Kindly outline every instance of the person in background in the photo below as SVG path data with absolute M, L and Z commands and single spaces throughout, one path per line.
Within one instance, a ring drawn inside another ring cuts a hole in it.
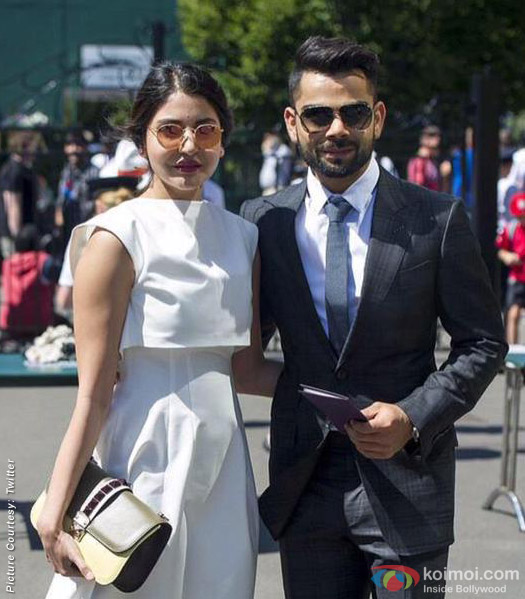
M 512 155 L 518 148 L 515 143 L 513 138 L 512 131 L 507 128 L 501 128 L 499 131 L 499 142 L 500 152 L 508 152 Z
M 219 207 L 224 208 L 226 207 L 225 200 L 225 194 L 223 188 L 217 183 L 211 179 L 209 179 L 204 183 L 202 192 L 203 194 L 203 199 Z
M 451 191 L 452 195 L 462 198 L 466 206 L 468 212 L 471 212 L 473 205 L 473 180 L 474 158 L 474 132 L 473 127 L 467 127 L 465 131 L 465 148 L 457 147 L 453 148 L 451 155 Z
M 510 211 L 510 201 L 512 197 L 517 191 L 514 181 L 510 176 L 513 163 L 513 159 L 514 149 L 506 148 L 500 149 L 499 177 L 497 185 L 498 221 L 498 232 L 512 219 Z
M 261 147 L 263 162 L 259 175 L 259 184 L 262 195 L 267 195 L 275 192 L 289 185 L 291 181 L 293 168 L 293 153 L 289 146 L 284 143 L 280 135 L 275 132 L 266 132 L 263 136 Z
M 148 171 L 148 164 L 146 159 L 142 156 L 134 143 L 130 140 L 122 139 L 116 145 L 114 153 L 109 159 L 101 168 L 99 172 L 99 177 L 104 178 L 122 176 L 139 178 L 145 175 Z
M 64 152 L 67 162 L 62 171 L 59 183 L 55 220 L 56 225 L 63 228 L 63 244 L 67 246 L 72 229 L 78 224 L 83 222 L 93 214 L 93 203 L 89 200 L 88 181 L 99 177 L 99 169 L 90 163 L 89 154 L 87 150 L 87 143 L 83 136 L 80 132 L 67 134 L 64 145 Z
M 53 323 L 53 297 L 54 285 L 53 281 L 46 278 L 46 266 L 50 258 L 49 254 L 39 249 L 38 241 L 39 237 L 36 225 L 32 224 L 24 224 L 14 241 L 15 252 L 2 262 L 2 292 L 3 298 L 0 313 L 0 326 L 3 338 L 16 339 L 28 339 L 40 334 Z
M 432 125 L 428 125 L 421 131 L 419 146 L 416 156 L 410 158 L 407 167 L 407 179 L 411 182 L 434 191 L 439 191 L 441 187 L 438 158 L 440 150 L 441 138 L 441 132 L 438 126 Z
M 70 243 L 68 243 L 64 256 L 57 287 L 55 294 L 55 308 L 58 313 L 71 318 L 72 301 L 73 275 L 71 271 L 70 260 Z M 95 194 L 95 215 L 101 214 L 127 200 L 133 198 L 133 192 L 130 188 L 122 186 L 116 189 L 103 189 L 97 194 Z M 104 180 L 98 180 L 100 184 L 104 185 Z M 112 178 L 111 181 L 118 180 Z
M 385 155 L 379 156 L 375 150 L 373 152 L 373 158 L 377 160 L 379 165 L 392 175 L 399 178 L 399 174 L 395 165 L 393 161 L 389 156 Z
M 515 187 L 516 191 L 525 191 L 525 147 L 519 147 L 512 153 L 512 166 L 508 177 L 514 187 Z
M 505 265 L 509 269 L 506 298 L 506 339 L 509 344 L 516 344 L 518 340 L 519 323 L 522 309 L 525 308 L 525 192 L 520 192 L 513 195 L 510 202 L 510 213 L 515 218 L 506 225 L 496 239 L 496 245 L 498 249 L 498 257 Z
M 98 169 L 99 169 L 99 175 L 102 170 L 114 157 L 117 145 L 118 142 L 110 139 L 103 139 L 97 144 L 91 144 L 90 148 L 92 152 L 90 163 Z
M 36 207 L 39 194 L 38 178 L 33 168 L 33 162 L 38 144 L 38 135 L 31 131 L 17 131 L 9 134 L 8 145 L 10 156 L 0 170 L 0 244 L 3 258 L 7 258 L 15 251 L 14 240 L 25 224 L 31 224 L 35 222 Z
M 513 160 L 514 149 L 505 145 L 500 147 L 499 178 L 497 184 L 497 200 L 498 216 L 497 227 L 498 235 L 502 233 L 506 225 L 511 222 L 513 218 L 510 212 L 510 200 L 517 190 L 510 176 Z M 506 301 L 509 270 L 505 263 L 501 261 L 500 270 L 500 302 L 502 306 L 506 306 Z

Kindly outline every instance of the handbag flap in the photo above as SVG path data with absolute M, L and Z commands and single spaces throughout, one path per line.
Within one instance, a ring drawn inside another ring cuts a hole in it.
M 116 553 L 122 553 L 130 549 L 150 532 L 166 522 L 161 517 L 129 491 L 123 491 L 105 508 L 99 512 L 87 528 L 86 532 L 91 535 L 110 550 Z

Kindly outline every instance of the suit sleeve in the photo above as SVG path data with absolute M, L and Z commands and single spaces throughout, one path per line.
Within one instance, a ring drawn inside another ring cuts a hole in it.
M 260 311 L 261 335 L 263 348 L 266 349 L 270 340 L 276 331 L 276 327 L 267 296 L 269 289 L 263 283 L 263 276 L 261 273 L 260 300 Z M 249 200 L 242 203 L 239 214 L 240 216 L 258 225 L 257 220 L 258 211 L 257 210 L 257 200 Z M 264 256 L 262 254 L 259 243 L 259 249 L 261 256 L 261 270 L 263 267 Z M 260 243 L 260 230 L 259 232 L 259 241 Z
M 452 205 L 442 239 L 440 263 L 438 271 L 437 294 L 438 313 L 445 330 L 451 335 L 451 351 L 446 361 L 439 370 L 429 376 L 422 387 L 418 388 L 398 404 L 408 415 L 420 433 L 420 451 L 423 459 L 429 455 L 438 439 L 461 417 L 473 408 L 500 368 L 508 349 L 505 341 L 500 309 L 490 284 L 488 273 L 481 256 L 477 242 L 470 228 L 468 218 L 461 202 L 457 202 Z

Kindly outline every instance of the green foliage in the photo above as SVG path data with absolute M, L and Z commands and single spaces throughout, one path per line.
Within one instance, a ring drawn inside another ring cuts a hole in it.
M 131 113 L 132 103 L 129 99 L 121 99 L 113 103 L 109 114 L 106 120 L 111 128 L 116 129 L 121 128 L 127 125 L 129 121 Z
M 447 111 L 463 111 L 462 99 L 468 98 L 473 73 L 489 65 L 501 80 L 504 108 L 514 110 L 525 105 L 525 63 L 521 57 L 525 40 L 525 17 L 522 0 L 383 0 L 374 4 L 364 0 L 198 0 L 178 0 L 184 46 L 193 59 L 211 68 L 227 90 L 239 124 L 260 130 L 280 121 L 283 108 L 287 101 L 287 78 L 296 49 L 308 35 L 344 35 L 368 46 L 380 54 L 383 67 L 382 92 L 391 112 L 407 115 L 421 113 L 434 103 L 447 104 Z
M 248 127 L 256 118 L 258 127 L 269 127 L 281 120 L 281 114 L 287 102 L 287 78 L 299 41 L 313 34 L 335 35 L 343 32 L 336 22 L 332 7 L 324 0 L 201 0 L 198 4 L 191 0 L 180 0 L 179 6 L 184 44 L 193 58 L 211 68 L 228 92 L 237 120 Z

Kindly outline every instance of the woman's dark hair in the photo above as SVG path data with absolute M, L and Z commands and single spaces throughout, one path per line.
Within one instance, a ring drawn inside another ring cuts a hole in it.
M 293 106 L 303 73 L 307 71 L 321 73 L 326 75 L 335 76 L 347 73 L 354 70 L 362 70 L 373 89 L 374 99 L 376 98 L 379 66 L 379 60 L 378 55 L 366 48 L 345 38 L 338 37 L 330 38 L 315 36 L 307 39 L 299 48 L 295 57 L 294 67 L 289 78 L 289 96 Z
M 180 92 L 190 95 L 197 95 L 202 97 L 210 103 L 217 113 L 223 133 L 223 145 L 226 145 L 233 128 L 233 116 L 222 88 L 213 76 L 203 68 L 189 63 L 177 63 L 163 62 L 153 67 L 144 81 L 134 101 L 129 122 L 123 129 L 123 133 L 132 140 L 139 149 L 144 149 L 147 129 L 154 115 L 173 93 Z
M 38 240 L 39 242 L 38 230 L 36 226 L 32 224 L 25 224 L 21 229 L 14 241 L 14 247 L 16 252 L 23 252 L 36 251 L 38 248 Z

